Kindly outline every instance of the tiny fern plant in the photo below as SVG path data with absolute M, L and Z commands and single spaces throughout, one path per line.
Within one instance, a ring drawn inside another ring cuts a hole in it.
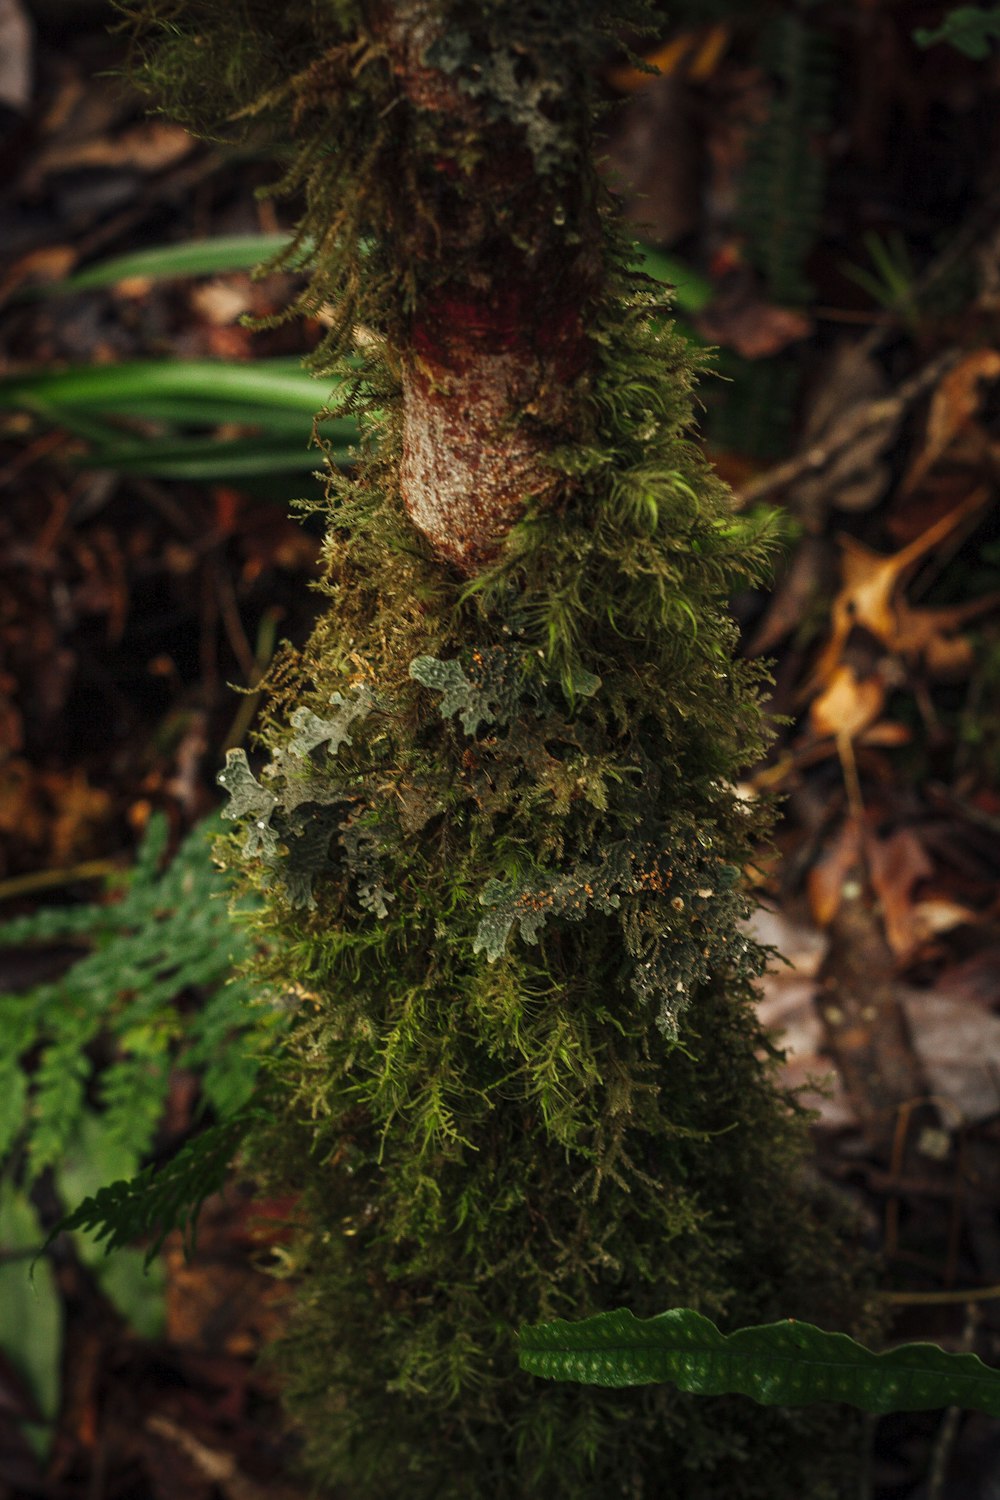
M 244 1118 L 263 1054 L 274 1047 L 284 1021 L 279 1008 L 255 1003 L 252 983 L 238 972 L 253 950 L 237 909 L 230 911 L 231 883 L 211 857 L 209 839 L 220 830 L 214 820 L 191 831 L 171 861 L 166 858 L 168 827 L 164 815 L 154 813 L 123 887 L 108 900 L 47 908 L 0 924 L 0 948 L 52 943 L 80 945 L 80 954 L 57 980 L 0 995 L 0 1158 L 28 1184 L 48 1167 L 58 1168 L 88 1119 L 91 1133 L 117 1148 L 111 1155 L 134 1174 L 153 1146 L 166 1101 L 172 1067 L 181 1065 L 197 1075 L 203 1105 L 224 1128 L 228 1158 L 235 1146 L 234 1121 Z M 203 1195 L 204 1167 L 211 1152 L 201 1145 L 191 1158 L 185 1155 L 153 1193 L 150 1170 L 140 1179 L 147 1201 L 144 1219 L 115 1220 L 115 1203 L 133 1203 L 138 1194 L 124 1182 L 100 1201 L 113 1216 L 102 1228 L 115 1245 L 155 1226 L 182 1222 Z M 100 1214 L 81 1217 L 79 1225 L 102 1230 Z

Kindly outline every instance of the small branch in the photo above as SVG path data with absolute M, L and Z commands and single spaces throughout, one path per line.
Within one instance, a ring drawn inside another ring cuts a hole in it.
M 989 1287 L 931 1292 L 880 1291 L 876 1294 L 879 1300 L 891 1305 L 905 1306 L 932 1305 L 946 1305 L 975 1303 L 1000 1299 L 1000 1283 Z
M 836 459 L 878 428 L 894 425 L 904 416 L 911 405 L 938 382 L 941 377 L 960 357 L 960 351 L 950 351 L 928 363 L 889 397 L 880 397 L 848 408 L 818 440 L 751 482 L 735 494 L 738 508 L 745 508 L 788 488 L 807 475 L 814 475 L 830 467 Z

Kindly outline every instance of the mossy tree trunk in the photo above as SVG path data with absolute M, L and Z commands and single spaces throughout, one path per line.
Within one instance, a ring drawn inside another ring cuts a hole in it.
M 627 1305 L 641 1315 L 688 1303 L 731 1325 L 789 1314 L 849 1327 L 862 1310 L 834 1208 L 803 1184 L 801 1123 L 775 1089 L 751 1000 L 764 957 L 744 933 L 740 871 L 761 820 L 734 792 L 736 775 L 762 748 L 757 674 L 734 659 L 727 591 L 765 566 L 768 529 L 732 515 L 727 495 L 688 438 L 690 361 L 645 278 L 633 272 L 591 157 L 592 78 L 609 26 L 601 6 L 575 3 L 287 3 L 176 0 L 161 26 L 151 1 L 135 17 L 148 79 L 178 113 L 206 125 L 204 104 L 261 130 L 289 156 L 286 189 L 305 188 L 312 282 L 297 307 L 332 306 L 335 326 L 318 362 L 342 375 L 369 437 L 353 476 L 330 481 L 326 617 L 275 689 L 260 780 L 237 754 L 222 775 L 244 829 L 241 862 L 266 895 L 260 980 L 299 1010 L 291 1041 L 270 1082 L 273 1123 L 255 1141 L 255 1160 L 301 1200 L 299 1315 L 279 1358 L 312 1473 L 356 1500 L 552 1500 L 832 1496 L 851 1483 L 849 1444 L 828 1417 L 758 1411 L 742 1401 L 692 1401 L 655 1388 L 619 1393 L 548 1386 L 518 1375 L 513 1332 L 520 1322 Z

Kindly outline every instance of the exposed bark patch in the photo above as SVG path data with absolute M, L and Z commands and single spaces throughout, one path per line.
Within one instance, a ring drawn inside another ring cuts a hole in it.
M 481 100 L 461 88 L 456 76 L 427 64 L 442 21 L 422 0 L 397 0 L 380 11 L 377 26 L 401 93 L 413 110 L 409 127 L 425 137 L 429 169 L 402 200 L 398 225 L 400 259 L 413 265 L 418 289 L 403 344 L 404 435 L 401 486 L 407 512 L 441 557 L 469 575 L 492 561 L 528 498 L 550 497 L 559 482 L 549 459 L 553 446 L 568 437 L 572 386 L 587 365 L 591 347 L 585 335 L 586 309 L 600 271 L 596 212 L 565 180 L 538 174 L 522 120 L 487 117 Z
M 500 306 L 488 298 L 459 297 L 446 294 L 414 330 L 412 350 L 404 367 L 404 437 L 401 479 L 404 502 L 413 521 L 442 556 L 468 574 L 490 562 L 529 497 L 549 496 L 558 480 L 547 458 L 554 435 L 567 420 L 569 391 L 583 364 L 582 333 L 573 307 L 543 319 L 537 301 L 525 309 L 523 296 L 508 297 Z

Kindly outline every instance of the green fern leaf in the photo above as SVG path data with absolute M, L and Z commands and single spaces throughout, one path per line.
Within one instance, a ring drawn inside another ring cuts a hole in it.
M 74 1137 L 83 1108 L 87 1083 L 92 1071 L 92 1065 L 84 1049 L 90 1028 L 80 1024 L 63 1031 L 57 1040 L 44 1049 L 33 1079 L 32 1116 L 28 1150 L 32 1176 L 36 1176 L 62 1158 Z
M 153 816 L 118 899 L 74 908 L 49 908 L 0 926 L 0 946 L 50 941 L 59 935 L 86 939 L 89 946 L 58 980 L 21 993 L 0 994 L 0 1161 L 23 1141 L 28 1177 L 59 1163 L 89 1118 L 130 1151 L 136 1165 L 152 1143 L 162 1114 L 171 1063 L 177 1060 L 200 1076 L 205 1100 L 223 1120 L 248 1103 L 265 1046 L 271 1048 L 285 1020 L 273 1007 L 254 1003 L 247 982 L 227 983 L 234 969 L 249 955 L 249 939 L 227 909 L 228 880 L 212 863 L 208 840 L 219 824 L 195 828 L 166 867 L 162 865 L 169 830 L 165 817 Z M 90 1090 L 90 1049 L 97 1040 L 107 1061 Z
M 101 1076 L 101 1101 L 104 1107 L 103 1125 L 109 1137 L 134 1152 L 137 1162 L 151 1147 L 165 1106 L 169 1081 L 169 1033 L 161 1029 L 159 1035 L 153 1034 L 145 1044 L 135 1044 L 132 1051 L 110 1065 Z
M 872 1413 L 931 1409 L 954 1405 L 1000 1416 L 1000 1372 L 985 1365 L 976 1355 L 949 1353 L 930 1343 L 911 1343 L 877 1354 L 842 1333 L 830 1333 L 794 1320 L 743 1328 L 725 1336 L 710 1320 L 692 1309 L 674 1309 L 644 1321 L 623 1309 L 574 1322 L 559 1320 L 520 1329 L 520 1368 L 539 1377 L 612 1387 L 669 1382 L 688 1392 L 704 1395 L 743 1394 L 764 1405 L 792 1406 L 838 1400 Z
M 993 6 L 986 10 L 973 6 L 960 6 L 950 11 L 937 29 L 919 28 L 912 34 L 919 46 L 925 49 L 943 41 L 974 61 L 985 61 L 991 54 L 991 40 L 1000 40 L 1000 6 Z
M 47 1246 L 60 1232 L 89 1231 L 110 1251 L 149 1236 L 144 1262 L 148 1266 L 158 1253 L 167 1235 L 177 1228 L 184 1233 L 186 1249 L 193 1249 L 197 1217 L 206 1198 L 222 1187 L 231 1160 L 253 1121 L 250 1112 L 245 1112 L 231 1120 L 211 1127 L 186 1144 L 163 1168 L 148 1167 L 132 1179 L 116 1181 L 87 1198 L 57 1224 L 46 1242 Z
M 0 1058 L 0 1161 L 10 1152 L 24 1127 L 28 1092 L 28 1082 L 16 1052 Z

